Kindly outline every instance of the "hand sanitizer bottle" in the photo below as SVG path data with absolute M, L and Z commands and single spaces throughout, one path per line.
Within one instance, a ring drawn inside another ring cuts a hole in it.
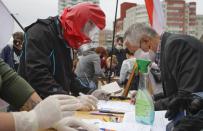
M 148 66 L 150 63 L 150 61 L 144 60 L 140 60 L 138 59 L 137 61 L 139 73 L 139 82 L 138 91 L 136 97 L 136 103 L 135 107 L 136 121 L 140 123 L 142 123 L 148 125 L 153 125 L 155 112 L 154 111 L 154 107 L 153 100 L 150 94 L 147 89 L 148 89 L 149 83 L 148 85 L 149 81 L 148 70 Z

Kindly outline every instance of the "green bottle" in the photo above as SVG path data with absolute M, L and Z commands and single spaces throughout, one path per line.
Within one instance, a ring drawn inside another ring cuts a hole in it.
M 151 62 L 147 60 L 138 59 L 137 61 L 136 61 L 138 65 L 139 75 L 139 84 L 138 91 L 136 97 L 136 103 L 135 107 L 136 121 L 140 123 L 142 123 L 148 125 L 153 125 L 155 112 L 154 111 L 154 107 L 153 100 L 150 94 L 147 89 L 149 88 L 149 82 L 148 67 Z

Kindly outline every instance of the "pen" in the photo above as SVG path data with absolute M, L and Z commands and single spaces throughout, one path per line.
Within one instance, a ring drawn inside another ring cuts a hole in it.
M 99 131 L 115 131 L 117 130 L 103 128 L 99 128 Z M 88 131 L 85 129 L 76 129 L 79 131 Z
M 106 122 L 110 122 L 105 118 L 102 119 Z
M 118 116 L 111 113 L 107 113 L 97 112 L 90 112 L 91 115 L 100 115 L 109 116 L 113 116 L 118 117 Z
M 100 128 L 100 131 L 115 131 L 117 130 L 103 128 Z
M 98 111 L 102 113 L 106 113 L 119 114 L 124 114 L 124 112 L 114 111 L 107 110 L 103 109 L 101 109 Z

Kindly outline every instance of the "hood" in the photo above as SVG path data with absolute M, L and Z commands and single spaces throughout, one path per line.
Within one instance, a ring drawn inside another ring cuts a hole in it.
M 77 49 L 82 45 L 80 44 L 86 43 L 90 41 L 90 38 L 83 33 L 82 30 L 84 26 L 88 21 L 92 21 L 98 28 L 102 30 L 105 26 L 106 21 L 105 20 L 105 15 L 104 13 L 98 5 L 86 2 L 75 5 L 69 8 L 65 8 L 61 16 L 60 17 L 60 22 L 62 26 L 64 38 L 71 48 Z

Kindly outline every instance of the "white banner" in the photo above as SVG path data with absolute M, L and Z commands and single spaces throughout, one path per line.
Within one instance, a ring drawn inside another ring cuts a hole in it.
M 163 13 L 162 2 L 161 4 L 160 0 L 145 0 L 146 7 L 148 14 L 150 23 L 153 29 L 155 29 L 160 36 L 164 31 L 164 29 L 166 22 L 165 24 L 164 11 Z
M 1 0 L 0 1 L 0 49 L 2 49 L 7 43 L 8 45 L 8 42 L 12 35 L 14 27 L 14 21 L 12 17 L 10 15 L 6 8 Z

